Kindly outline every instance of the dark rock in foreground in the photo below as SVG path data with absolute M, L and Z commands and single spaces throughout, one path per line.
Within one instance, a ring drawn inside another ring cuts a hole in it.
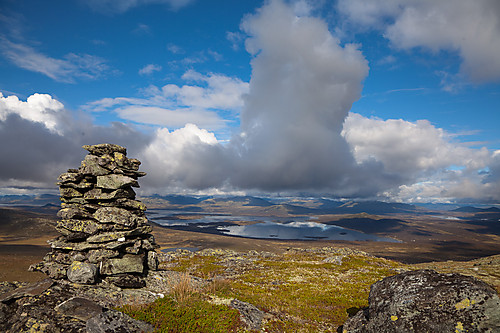
M 468 332 L 500 332 L 500 299 L 497 293 L 485 283 L 472 277 L 455 274 L 440 274 L 430 270 L 422 270 L 409 272 L 386 278 L 372 285 L 369 297 L 369 308 L 360 311 L 354 316 L 346 321 L 343 327 L 343 332 L 356 333 L 401 332 L 451 332 L 455 333 Z

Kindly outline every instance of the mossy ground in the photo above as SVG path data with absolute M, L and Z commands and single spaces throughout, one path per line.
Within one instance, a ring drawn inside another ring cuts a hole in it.
M 210 299 L 225 300 L 235 298 L 255 305 L 266 314 L 261 331 L 270 332 L 334 332 L 348 317 L 347 309 L 367 306 L 370 285 L 383 278 L 407 269 L 405 265 L 392 261 L 367 255 L 363 252 L 340 248 L 303 249 L 292 249 L 281 254 L 252 251 L 245 253 L 239 253 L 228 250 L 205 250 L 194 253 L 187 251 L 178 251 L 166 256 L 165 268 L 181 272 L 212 281 L 204 287 L 192 292 L 193 297 L 186 301 L 179 302 L 174 290 L 173 294 L 150 305 L 139 307 L 128 307 L 121 309 L 135 317 L 155 324 L 161 332 L 220 332 L 245 331 L 234 318 L 234 310 L 222 304 L 216 304 Z M 197 317 L 196 313 L 204 313 L 203 317 Z
M 151 323 L 157 328 L 157 332 L 177 332 L 224 333 L 236 332 L 241 325 L 238 311 L 230 308 L 224 305 L 211 304 L 204 299 L 202 294 L 196 294 L 181 302 L 180 302 L 170 295 L 163 298 L 157 299 L 154 303 L 140 306 L 127 305 L 117 309 L 126 313 L 135 319 Z

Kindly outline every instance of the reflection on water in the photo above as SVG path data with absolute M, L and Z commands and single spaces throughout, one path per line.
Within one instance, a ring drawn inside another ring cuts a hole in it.
M 225 235 L 249 238 L 290 240 L 335 240 L 358 241 L 373 241 L 400 242 L 391 238 L 381 237 L 353 230 L 343 228 L 338 226 L 312 222 L 312 218 L 305 216 L 292 218 L 253 216 L 211 215 L 202 215 L 198 212 L 183 212 L 172 210 L 150 210 L 148 214 L 149 219 L 165 227 L 179 228 L 194 231 L 215 233 Z M 255 222 L 257 223 L 246 225 L 239 225 L 235 223 L 240 221 Z
M 463 220 L 457 217 L 444 215 L 433 215 L 432 217 L 448 220 Z
M 318 240 L 322 239 L 327 240 L 367 241 L 381 241 L 396 242 L 396 240 L 363 233 L 358 231 L 351 230 L 336 226 L 327 225 L 313 222 L 293 222 L 280 224 L 272 222 L 265 222 L 248 225 L 237 225 L 218 227 L 222 234 L 252 238 L 274 238 L 284 240 Z

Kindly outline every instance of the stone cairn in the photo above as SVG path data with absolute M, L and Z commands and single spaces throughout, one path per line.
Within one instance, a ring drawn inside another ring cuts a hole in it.
M 73 283 L 92 284 L 103 282 L 111 283 L 119 287 L 128 288 L 139 288 L 145 286 L 144 278 L 149 270 L 158 270 L 158 260 L 154 238 L 151 234 L 152 228 L 147 223 L 144 204 L 135 199 L 135 193 L 132 187 L 139 187 L 137 179 L 146 173 L 138 171 L 140 160 L 126 158 L 126 148 L 112 144 L 89 145 L 82 146 L 89 152 L 78 169 L 70 169 L 58 177 L 61 200 L 61 210 L 57 213 L 61 220 L 57 222 L 56 229 L 61 236 L 49 241 L 53 250 L 44 257 L 42 262 L 31 267 L 31 270 L 43 272 L 54 279 L 67 279 Z

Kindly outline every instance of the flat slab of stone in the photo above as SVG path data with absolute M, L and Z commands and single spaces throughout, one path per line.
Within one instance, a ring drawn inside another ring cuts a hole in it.
M 103 189 L 95 188 L 91 190 L 86 192 L 83 196 L 84 199 L 89 200 L 112 200 L 122 198 L 135 199 L 135 192 L 130 188 L 119 189 L 111 191 L 109 190 L 107 191 Z
M 72 233 L 82 233 L 90 235 L 94 234 L 99 231 L 104 230 L 109 230 L 110 228 L 97 222 L 92 220 L 67 219 L 69 220 L 62 220 L 57 222 L 56 229 L 58 232 L 66 236 Z
M 89 319 L 102 313 L 103 312 L 103 308 L 95 302 L 91 300 L 85 298 L 77 297 L 73 297 L 68 300 L 61 303 L 55 307 L 55 310 L 60 313 L 83 321 L 87 321 Z
M 97 176 L 97 188 L 111 189 L 115 190 L 118 189 L 123 188 L 128 186 L 139 187 L 138 182 L 134 179 L 130 177 L 124 175 L 118 174 L 108 174 L 110 175 Z
M 6 303 L 12 300 L 28 296 L 34 296 L 39 295 L 45 291 L 49 288 L 54 284 L 54 280 L 48 278 L 41 281 L 31 284 L 27 286 L 21 287 L 9 292 L 0 295 L 0 302 Z
M 81 147 L 88 151 L 93 155 L 100 156 L 104 154 L 113 154 L 114 152 L 118 152 L 123 154 L 126 155 L 126 148 L 115 144 L 104 143 L 104 144 L 89 145 L 85 145 Z
M 66 250 L 83 251 L 100 247 L 97 243 L 79 242 L 71 242 L 61 239 L 57 238 L 59 239 L 54 239 L 49 241 L 49 245 L 50 244 L 52 248 Z
M 87 238 L 87 242 L 92 243 L 103 243 L 118 240 L 126 237 L 146 234 L 150 233 L 153 229 L 149 226 L 143 226 L 141 227 L 127 231 L 121 231 L 105 232 L 91 236 Z

